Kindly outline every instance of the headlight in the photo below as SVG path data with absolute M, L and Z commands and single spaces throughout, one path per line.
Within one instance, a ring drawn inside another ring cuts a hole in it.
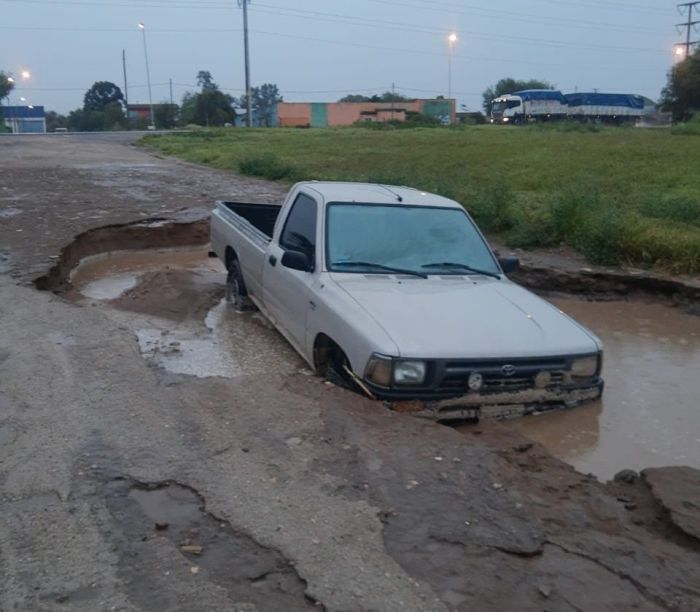
M 373 355 L 368 362 L 366 370 L 366 379 L 375 384 L 382 387 L 390 387 L 392 380 L 392 360 L 391 358 L 379 355 Z
M 504 117 L 503 120 L 504 123 L 506 123 L 510 121 L 511 120 L 507 117 Z
M 424 382 L 426 375 L 426 363 L 423 361 L 409 360 L 396 360 L 394 367 L 394 373 L 393 380 L 396 385 L 418 385 Z
M 598 355 L 597 355 L 574 359 L 572 363 L 571 374 L 574 377 L 586 377 L 588 378 L 593 377 L 598 373 L 599 359 Z

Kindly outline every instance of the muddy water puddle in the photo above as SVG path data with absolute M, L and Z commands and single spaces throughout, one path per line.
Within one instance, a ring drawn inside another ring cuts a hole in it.
M 237 313 L 223 300 L 225 275 L 224 266 L 216 259 L 208 258 L 206 248 L 192 248 L 112 253 L 85 261 L 71 276 L 72 292 L 68 295 L 75 301 L 103 309 L 109 317 L 130 329 L 136 337 L 141 354 L 147 361 L 169 372 L 200 377 L 225 377 L 230 378 L 271 371 L 292 373 L 304 368 L 302 361 L 259 313 Z
M 556 456 L 572 464 L 581 472 L 591 472 L 606 480 L 623 468 L 637 469 L 667 465 L 687 465 L 700 468 L 700 317 L 684 314 L 682 310 L 661 305 L 632 301 L 595 302 L 558 298 L 549 300 L 596 333 L 605 344 L 604 378 L 606 386 L 602 401 L 568 411 L 548 413 L 503 424 L 543 444 Z
M 79 293 L 88 298 L 99 300 L 109 300 L 116 299 L 137 285 L 141 277 L 148 272 L 170 268 L 202 271 L 223 272 L 224 268 L 217 259 L 208 259 L 206 250 L 199 248 L 190 249 L 167 249 L 144 251 L 109 253 L 85 259 L 71 275 L 70 279 L 72 284 Z

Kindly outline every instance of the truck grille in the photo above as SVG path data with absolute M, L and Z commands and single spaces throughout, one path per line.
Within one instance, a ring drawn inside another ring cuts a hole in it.
M 560 384 L 563 380 L 567 365 L 566 359 L 562 358 L 553 359 L 522 359 L 490 361 L 452 361 L 446 362 L 437 385 L 440 391 L 449 392 L 465 392 L 469 391 L 468 380 L 471 373 L 478 372 L 483 376 L 482 394 L 520 391 L 534 388 L 536 375 L 541 372 L 548 372 L 551 377 L 550 387 Z

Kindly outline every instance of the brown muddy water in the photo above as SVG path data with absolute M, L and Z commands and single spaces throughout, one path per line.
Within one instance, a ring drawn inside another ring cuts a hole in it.
M 491 426 L 511 428 L 546 446 L 554 455 L 582 470 L 609 480 L 618 470 L 667 465 L 689 465 L 700 469 L 700 317 L 684 314 L 681 309 L 639 301 L 586 301 L 581 299 L 556 297 L 549 300 L 595 332 L 605 342 L 604 378 L 607 385 L 602 401 L 565 411 L 546 413 Z M 224 268 L 217 259 L 208 259 L 204 248 L 117 253 L 86 260 L 71 276 L 76 301 L 103 308 L 107 314 L 133 331 L 145 359 L 162 369 L 181 374 L 230 377 L 264 373 L 273 366 L 277 371 L 309 373 L 298 356 L 260 314 L 237 314 L 223 300 Z
M 569 298 L 557 298 L 549 300 L 602 338 L 605 351 L 603 375 L 606 385 L 602 401 L 568 411 L 549 413 L 509 422 L 503 425 L 517 430 L 547 447 L 555 456 L 574 465 L 580 471 L 593 473 L 606 480 L 623 468 L 637 469 L 668 465 L 688 465 L 700 469 L 700 317 L 686 314 L 680 309 L 638 301 L 592 302 Z

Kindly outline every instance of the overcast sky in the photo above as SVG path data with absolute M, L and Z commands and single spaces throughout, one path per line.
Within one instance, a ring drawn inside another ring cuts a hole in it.
M 472 111 L 481 108 L 481 92 L 502 77 L 545 79 L 564 91 L 593 90 L 643 94 L 657 100 L 673 57 L 673 44 L 682 39 L 674 25 L 684 20 L 671 0 L 269 0 L 252 0 L 249 10 L 253 85 L 269 82 L 278 84 L 285 101 L 330 101 L 352 92 L 377 93 L 395 86 L 398 92 L 417 97 L 446 96 L 448 84 L 447 34 L 454 30 L 458 35 L 453 62 L 453 95 Z M 169 98 L 168 80 L 173 79 L 175 100 L 194 87 L 197 70 L 210 70 L 219 86 L 237 97 L 244 86 L 242 16 L 236 0 L 0 0 L 0 69 L 19 75 L 24 68 L 33 76 L 11 95 L 13 104 L 23 95 L 30 103 L 63 112 L 81 106 L 84 92 L 96 80 L 111 80 L 123 88 L 122 49 L 126 51 L 130 102 L 147 102 L 146 72 L 139 21 L 146 24 L 154 102 Z

